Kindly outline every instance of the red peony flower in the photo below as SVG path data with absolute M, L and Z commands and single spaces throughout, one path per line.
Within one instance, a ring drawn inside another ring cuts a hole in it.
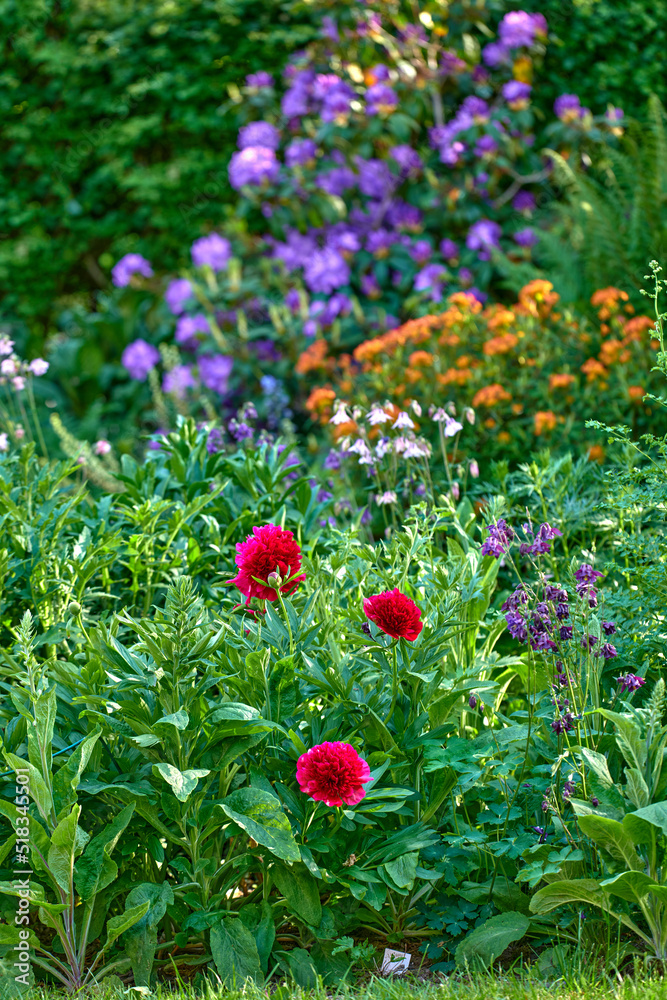
M 385 633 L 395 638 L 404 638 L 413 642 L 424 628 L 419 607 L 409 598 L 397 589 L 393 589 L 363 600 L 363 608 L 366 616 L 378 626 Z
M 324 802 L 327 806 L 356 805 L 363 799 L 366 793 L 362 786 L 370 780 L 371 774 L 369 766 L 357 753 L 351 745 L 343 742 L 326 742 L 312 748 L 300 756 L 297 762 L 296 776 L 301 791 L 315 800 Z
M 265 583 L 271 574 L 278 574 L 284 581 L 298 573 L 301 568 L 301 550 L 291 531 L 285 530 L 276 525 L 269 524 L 253 528 L 253 532 L 245 541 L 236 545 L 236 564 L 240 571 L 232 581 L 247 598 L 246 604 L 254 597 L 272 601 L 277 599 L 277 589 Z M 281 594 L 291 594 L 305 578 L 304 573 L 280 587 Z

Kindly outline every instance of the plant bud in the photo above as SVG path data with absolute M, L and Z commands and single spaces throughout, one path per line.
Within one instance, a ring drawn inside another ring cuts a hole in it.
M 67 608 L 67 612 L 70 616 L 75 617 L 81 614 L 82 608 L 79 603 L 74 601 L 69 604 Z

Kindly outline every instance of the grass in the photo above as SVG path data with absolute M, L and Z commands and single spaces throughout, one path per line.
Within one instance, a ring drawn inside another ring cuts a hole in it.
M 528 974 L 519 974 L 444 978 L 439 982 L 421 982 L 411 977 L 384 979 L 373 977 L 361 986 L 323 987 L 313 990 L 302 990 L 295 986 L 279 986 L 267 991 L 251 984 L 239 989 L 212 989 L 202 992 L 187 987 L 172 990 L 159 985 L 153 992 L 143 988 L 128 988 L 116 980 L 114 985 L 102 983 L 93 988 L 88 995 L 94 1000 L 139 1000 L 143 997 L 147 1000 L 554 1000 L 555 995 L 561 1000 L 667 1000 L 667 979 L 655 975 L 648 978 L 626 978 L 616 981 L 611 977 L 594 980 L 580 977 L 574 982 L 540 980 Z M 46 988 L 36 988 L 28 993 L 27 1000 L 63 1000 L 65 994 Z

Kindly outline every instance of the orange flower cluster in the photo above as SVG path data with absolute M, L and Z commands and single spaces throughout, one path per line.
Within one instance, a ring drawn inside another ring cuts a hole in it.
M 569 373 L 552 373 L 549 378 L 549 389 L 552 391 L 557 389 L 566 388 L 574 383 L 576 380 L 575 376 Z
M 327 359 L 328 349 L 328 344 L 324 339 L 315 340 L 315 341 L 306 348 L 298 358 L 295 368 L 296 372 L 304 375 L 314 371 L 323 370 L 328 370 L 332 365 L 332 359 Z
M 519 293 L 517 306 L 515 310 L 518 314 L 528 315 L 543 319 L 549 315 L 553 307 L 559 300 L 559 295 L 553 291 L 553 286 L 551 282 L 541 279 L 535 279 L 522 288 Z
M 507 353 L 513 349 L 518 343 L 518 338 L 515 334 L 509 333 L 504 334 L 493 338 L 485 342 L 483 346 L 483 353 L 488 356 L 493 356 Z
M 440 325 L 441 317 L 432 315 L 408 321 L 401 326 L 382 335 L 366 341 L 356 347 L 353 353 L 354 359 L 359 362 L 372 362 L 381 354 L 392 355 L 398 348 L 410 343 L 419 344 L 429 339 L 433 330 Z
M 511 399 L 511 394 L 506 391 L 500 384 L 496 383 L 482 387 L 475 395 L 472 402 L 473 407 L 483 406 L 490 407 Z
M 537 411 L 534 415 L 534 431 L 537 437 L 544 433 L 553 431 L 556 427 L 558 423 L 558 417 L 551 409 L 546 411 Z

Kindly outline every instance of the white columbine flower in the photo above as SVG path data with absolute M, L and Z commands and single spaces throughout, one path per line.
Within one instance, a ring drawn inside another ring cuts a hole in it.
M 13 350 L 14 346 L 14 342 L 6 336 L 0 336 L 0 356 L 6 356 L 11 354 Z
M 453 437 L 463 429 L 462 424 L 448 416 L 447 416 L 444 429 L 444 437 Z
M 3 432 L 0 435 L 0 452 L 6 452 L 9 446 L 9 442 L 7 433 Z
M 339 425 L 350 421 L 351 418 L 348 415 L 344 404 L 340 404 L 334 414 L 330 419 L 330 424 Z
M 420 404 L 419 404 L 417 400 L 412 400 L 411 404 L 411 408 L 417 417 L 421 417 L 422 413 L 422 408 Z
M 378 458 L 383 458 L 387 453 L 391 452 L 392 448 L 392 443 L 390 439 L 386 437 L 382 437 L 378 442 L 375 447 L 375 452 Z
M 415 441 L 409 441 L 402 455 L 405 459 L 414 458 L 419 458 L 428 457 L 429 453 L 429 449 L 425 442 Z
M 366 418 L 369 424 L 374 426 L 383 424 L 387 422 L 391 421 L 391 417 L 380 407 L 374 405 L 368 413 Z
M 28 366 L 30 372 L 37 377 L 43 376 L 49 370 L 49 363 L 40 357 L 30 362 Z
M 376 505 L 386 505 L 398 502 L 397 501 L 397 495 L 395 491 L 388 490 L 381 494 L 376 495 Z
M 0 371 L 2 375 L 9 376 L 13 376 L 17 374 L 18 369 L 16 360 L 12 358 L 5 358 L 0 364 Z
M 393 429 L 413 429 L 415 425 L 407 412 L 401 411 L 393 425 Z
M 479 468 L 477 461 L 473 459 L 470 463 L 469 468 L 470 474 L 472 478 L 478 478 L 480 473 Z
M 432 420 L 435 422 L 445 422 L 450 418 L 444 409 L 445 408 L 437 408 L 432 415 Z

